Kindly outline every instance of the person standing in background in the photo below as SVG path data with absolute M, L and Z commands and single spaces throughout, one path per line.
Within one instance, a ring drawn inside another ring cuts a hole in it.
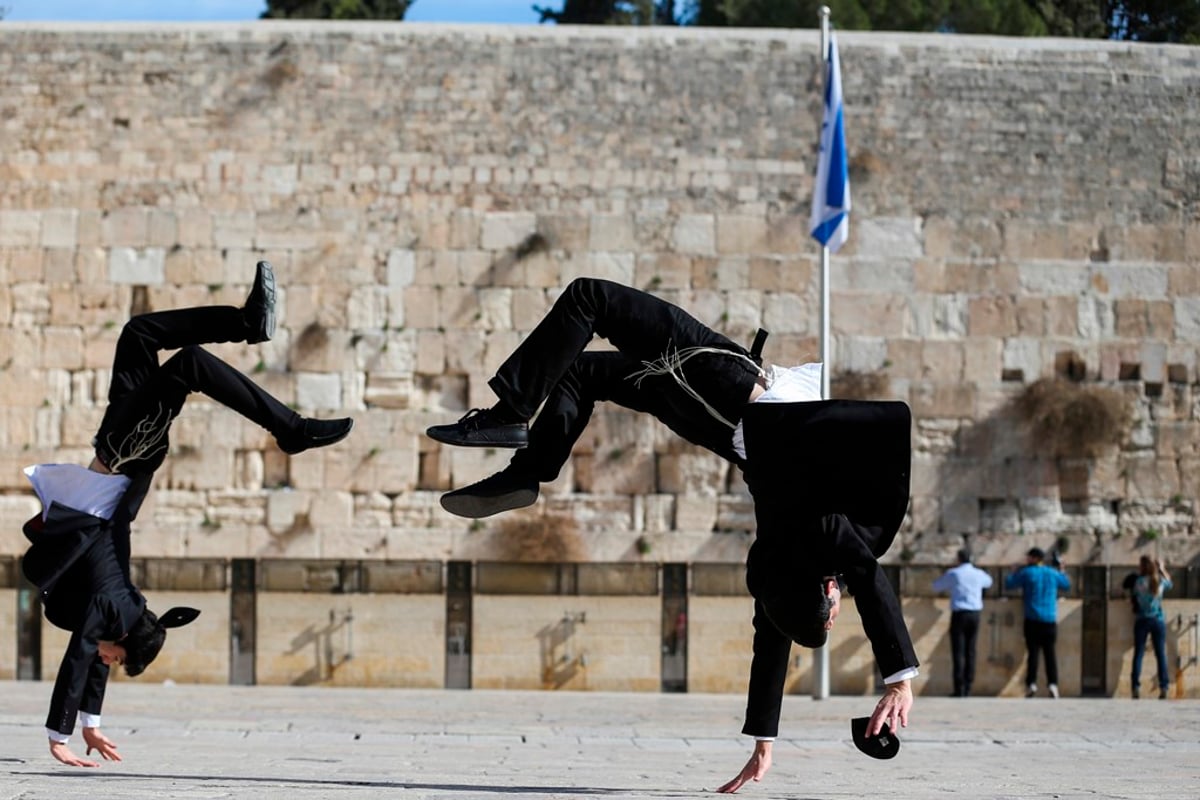
M 950 629 L 953 671 L 953 697 L 968 697 L 974 680 L 976 643 L 983 603 L 983 592 L 993 585 L 993 579 L 988 573 L 972 564 L 970 551 L 963 547 L 957 554 L 958 565 L 949 569 L 933 582 L 934 591 L 950 593 L 951 621 Z
M 1049 695 L 1053 698 L 1059 698 L 1057 666 L 1055 646 L 1057 631 L 1057 591 L 1069 589 L 1071 583 L 1056 561 L 1054 568 L 1044 564 L 1045 552 L 1035 547 L 1027 551 L 1027 563 L 1005 579 L 1005 588 L 1010 590 L 1020 588 L 1023 594 L 1024 620 L 1024 635 L 1028 654 L 1026 678 L 1026 697 L 1036 696 L 1039 651 L 1044 654 Z
M 1169 682 L 1165 642 L 1166 628 L 1162 602 L 1163 593 L 1174 585 L 1162 561 L 1143 555 L 1139 562 L 1139 574 L 1132 583 L 1132 597 L 1135 617 L 1134 624 L 1134 651 L 1131 680 L 1132 697 L 1138 699 L 1141 670 L 1147 636 L 1152 640 L 1158 669 L 1159 699 L 1166 699 Z

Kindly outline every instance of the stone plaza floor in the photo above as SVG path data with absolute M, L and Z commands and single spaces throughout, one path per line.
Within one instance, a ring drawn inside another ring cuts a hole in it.
M 92 769 L 66 768 L 50 758 L 43 727 L 51 683 L 0 682 L 0 800 L 215 798 L 403 798 L 410 800 L 683 798 L 709 794 L 739 771 L 751 752 L 752 740 L 739 734 L 744 698 L 732 695 L 584 693 L 356 689 L 112 683 L 105 703 L 104 731 L 116 741 L 125 760 Z M 1133 798 L 1159 800 L 1200 798 L 1200 700 L 918 698 L 898 757 L 878 762 L 861 755 L 849 741 L 849 718 L 870 713 L 873 698 L 788 696 L 771 771 L 763 782 L 742 787 L 741 798 L 826 798 Z M 84 752 L 78 731 L 71 743 L 77 754 Z

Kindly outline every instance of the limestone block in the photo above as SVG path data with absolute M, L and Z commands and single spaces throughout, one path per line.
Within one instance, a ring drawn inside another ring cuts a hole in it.
M 552 305 L 544 290 L 529 288 L 513 288 L 511 292 L 511 326 L 518 331 L 529 331 L 538 324 Z
M 322 491 L 313 495 L 308 511 L 310 525 L 323 532 L 336 531 L 352 531 L 354 516 L 354 495 L 347 491 Z M 335 554 L 339 551 L 335 548 L 331 551 Z
M 1166 499 L 1180 494 L 1181 488 L 1179 469 L 1175 458 L 1156 458 L 1152 452 L 1139 456 L 1129 456 L 1124 461 L 1127 483 L 1124 497 Z
M 763 326 L 773 334 L 804 334 L 818 329 L 819 320 L 806 295 L 802 295 L 791 292 L 767 293 L 762 300 L 762 314 Z M 831 319 L 836 319 L 836 312 L 831 309 Z M 838 303 L 831 303 L 835 310 Z
M 1079 296 L 1092 290 L 1091 273 L 1086 265 L 1074 264 L 1036 262 L 1034 263 L 1022 263 L 1018 268 L 1019 281 L 1021 293 L 1028 296 Z
M 486 375 L 483 365 L 484 345 L 484 335 L 478 331 L 448 330 L 445 333 L 446 361 L 446 367 L 449 372 L 473 375 Z
M 219 212 L 213 213 L 211 218 L 212 230 L 212 244 L 218 248 L 236 248 L 249 250 L 255 247 L 255 237 L 257 230 L 255 213 L 248 211 L 240 211 L 233 213 Z
M 140 248 L 149 244 L 149 208 L 135 206 L 119 208 L 109 212 L 101 220 L 101 243 L 113 247 Z
M 923 255 L 923 249 L 920 239 L 920 221 L 910 217 L 880 217 L 871 215 L 856 221 L 855 244 L 855 254 L 858 259 L 914 259 Z
M 522 337 L 513 330 L 498 330 L 488 334 L 484 342 L 484 348 L 482 365 L 483 375 L 492 376 L 517 347 Z
M 747 496 L 722 494 L 718 499 L 717 517 L 715 523 L 715 531 L 756 531 L 756 525 L 753 500 Z
M 464 486 L 489 476 L 507 467 L 512 454 L 511 450 L 486 448 L 454 448 L 444 447 L 441 452 L 441 457 L 447 456 L 452 486 Z
M 854 337 L 836 341 L 836 351 L 833 355 L 834 372 L 849 371 L 874 373 L 884 368 L 884 364 L 887 359 L 888 342 L 881 337 Z
M 1190 342 L 1200 341 L 1200 297 L 1177 297 L 1173 300 L 1174 318 L 1174 336 L 1176 340 Z
M 981 337 L 973 337 L 963 341 L 963 381 L 981 386 L 988 386 L 1000 382 L 1003 360 L 1004 342 L 1001 338 Z
M 974 418 L 978 393 L 978 388 L 974 386 L 925 381 L 911 385 L 910 402 L 915 417 L 945 417 Z
M 416 274 L 416 254 L 410 249 L 395 248 L 388 252 L 388 286 L 402 288 L 413 284 Z
M 682 214 L 676 223 L 672 235 L 672 246 L 676 252 L 693 255 L 711 256 L 716 254 L 716 225 L 714 217 L 708 214 Z
M 727 255 L 757 255 L 769 252 L 767 223 L 765 217 L 740 214 L 718 214 L 716 218 L 716 249 L 718 254 Z
M 537 218 L 534 214 L 522 212 L 497 212 L 487 214 L 483 217 L 480 235 L 480 246 L 485 250 L 504 250 L 517 248 L 530 236 L 537 232 Z
M 1032 382 L 1043 375 L 1043 366 L 1041 352 L 1041 342 L 1037 339 L 1015 338 L 1006 338 L 1003 342 L 1002 369 L 1007 370 L 1021 370 L 1025 381 Z
M 42 212 L 41 229 L 41 246 L 49 248 L 64 248 L 73 249 L 78 245 L 78 234 L 79 212 L 75 209 L 48 209 Z
M 301 372 L 296 375 L 296 396 L 298 408 L 309 412 L 334 410 L 342 408 L 342 380 L 340 374 Z
M 207 209 L 199 208 L 185 208 L 176 210 L 177 241 L 184 248 L 198 248 L 211 247 L 213 243 L 213 219 L 211 214 Z
M 84 367 L 83 331 L 79 328 L 49 327 L 43 330 L 43 351 L 42 366 L 49 368 L 72 369 L 78 369 Z
M 589 222 L 589 232 L 588 249 L 597 252 L 630 251 L 637 249 L 638 244 L 635 236 L 633 218 L 628 214 L 599 213 L 591 215 Z
M 1098 263 L 1091 266 L 1092 284 L 1103 293 L 1115 298 L 1137 298 L 1151 300 L 1169 300 L 1168 289 L 1170 268 L 1165 265 L 1152 265 L 1108 264 Z
M 571 251 L 589 250 L 591 217 L 572 213 L 562 214 L 540 214 L 538 220 L 538 230 L 546 239 L 551 249 Z
M 374 329 L 382 329 L 388 327 L 388 294 L 385 288 L 377 286 L 358 286 L 351 291 L 346 310 L 346 325 L 353 330 Z
M 968 304 L 968 333 L 973 336 L 987 336 L 1002 337 L 1015 336 L 1019 333 L 1015 298 L 1008 296 L 986 296 L 971 299 Z
M 419 375 L 441 375 L 445 370 L 446 359 L 445 354 L 445 334 L 434 331 L 421 331 L 417 333 L 414 351 L 414 371 Z
M 22 525 L 41 511 L 41 504 L 32 492 L 19 495 L 0 494 L 0 555 L 9 556 L 22 555 L 29 546 L 29 542 L 22 533 Z M 20 477 L 24 481 L 24 474 Z
M 7 407 L 0 409 L 0 422 L 4 423 L 0 431 L 0 446 L 19 452 L 34 442 L 36 438 L 36 429 L 39 409 L 31 407 Z M 76 447 L 87 443 L 76 440 L 68 442 Z M 68 409 L 64 409 L 63 416 L 68 416 Z
M 276 534 L 289 530 L 296 524 L 298 518 L 308 516 L 314 493 L 286 488 L 266 491 L 266 525 L 269 531 Z
M 655 487 L 656 457 L 651 451 L 633 449 L 629 450 L 610 450 L 607 455 L 593 456 L 590 470 L 585 473 L 577 471 L 576 482 L 579 490 L 599 494 L 642 494 L 653 491 Z M 577 470 L 581 464 L 576 462 Z
M 581 533 L 586 534 L 592 533 L 625 532 L 634 530 L 633 519 L 634 501 L 629 495 L 570 495 L 561 497 L 547 497 L 544 501 L 547 515 L 568 515 L 574 518 Z
M 35 247 L 41 242 L 42 212 L 7 209 L 0 209 L 0 246 L 9 247 Z
M 108 279 L 114 283 L 142 285 L 162 285 L 165 280 L 165 251 L 161 248 L 151 248 L 137 249 L 126 247 L 115 247 L 109 252 Z
M 441 294 L 440 289 L 424 286 L 412 286 L 404 290 L 404 316 L 407 327 L 430 330 L 439 328 L 443 325 L 440 312 Z
M 658 490 L 662 492 L 693 496 L 714 497 L 721 492 L 728 467 L 727 463 L 717 455 L 705 452 L 668 454 L 658 456 Z
M 505 331 L 513 329 L 512 318 L 512 298 L 513 290 L 508 288 L 480 288 L 477 294 L 475 316 L 471 326 L 491 331 Z
M 12 314 L 15 326 L 19 328 L 30 328 L 48 325 L 50 321 L 51 304 L 49 287 L 40 283 L 20 283 L 12 287 Z
M 715 529 L 718 521 L 718 511 L 719 501 L 717 496 L 701 496 L 690 494 L 679 494 L 676 499 L 676 504 L 674 526 L 675 530 L 684 532 L 699 531 L 709 532 Z
M 411 373 L 399 375 L 382 374 L 377 372 L 367 373 L 364 400 L 369 407 L 375 407 L 397 409 L 407 409 L 412 398 L 413 379 Z
M 178 243 L 178 220 L 174 211 L 164 209 L 154 208 L 148 210 L 148 232 L 146 244 L 156 247 L 170 248 Z
M 640 529 L 648 533 L 665 533 L 672 530 L 675 510 L 676 496 L 671 494 L 645 494 L 635 496 L 635 512 L 641 521 Z
M 175 453 L 168 459 L 166 485 L 176 489 L 207 490 L 225 489 L 233 484 L 234 451 L 229 447 L 213 445 L 192 449 L 185 453 Z
M 351 363 L 353 334 L 346 329 L 327 326 L 319 322 L 313 322 L 308 325 L 293 338 L 289 354 L 290 368 L 298 372 L 305 371 L 323 371 L 330 372 L 344 368 Z
M 907 334 L 909 315 L 909 300 L 905 295 L 862 293 L 832 293 L 830 305 L 831 326 L 836 334 L 883 336 L 898 336 Z M 817 322 L 815 313 L 808 314 L 810 325 L 815 329 Z
M 933 380 L 940 382 L 957 382 L 963 379 L 965 363 L 965 349 L 963 343 L 959 341 L 949 341 L 927 340 L 922 347 L 922 358 L 925 374 Z
M 634 281 L 636 259 L 632 253 L 620 253 L 602 252 L 585 254 L 580 258 L 573 258 L 562 266 L 561 275 L 564 285 L 577 278 L 586 277 L 605 279 L 630 286 Z

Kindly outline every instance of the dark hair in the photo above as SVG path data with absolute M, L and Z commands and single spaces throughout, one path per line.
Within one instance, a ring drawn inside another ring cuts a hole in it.
M 824 645 L 828 635 L 826 627 L 831 616 L 833 601 L 825 592 L 826 573 L 806 562 L 798 551 L 800 546 L 795 542 L 757 539 L 751 547 L 747 559 L 746 584 L 751 594 L 761 605 L 771 624 L 784 635 L 803 647 L 818 648 Z M 817 562 L 828 562 L 818 554 Z
M 120 643 L 124 647 L 126 655 L 124 663 L 126 675 L 132 677 L 139 675 L 152 663 L 162 649 L 166 635 L 166 630 L 152 611 L 147 608 Z
M 772 624 L 783 634 L 800 646 L 814 649 L 825 645 L 828 634 L 826 627 L 831 615 L 833 600 L 825 594 L 823 581 L 814 589 L 810 586 L 795 586 L 792 591 L 762 599 L 763 607 Z
M 1044 560 L 1045 554 L 1042 548 L 1034 547 L 1027 551 L 1027 556 L 1034 559 L 1039 562 Z
M 971 554 L 970 550 L 964 547 L 957 551 L 957 561 L 961 564 L 971 563 Z

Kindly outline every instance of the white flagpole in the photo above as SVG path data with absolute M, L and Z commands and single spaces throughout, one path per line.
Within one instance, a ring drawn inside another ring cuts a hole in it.
M 822 364 L 821 395 L 822 399 L 830 399 L 830 305 L 829 248 L 824 244 L 821 249 L 820 356 Z M 829 645 L 827 644 L 813 651 L 813 684 L 812 695 L 815 700 L 827 699 L 830 695 Z M 829 6 L 822 6 L 819 11 L 820 25 L 821 60 L 823 65 L 828 59 L 830 31 L 830 18 L 831 12 Z M 822 68 L 827 83 L 829 72 L 828 68 Z M 823 85 L 823 96 L 828 87 Z

